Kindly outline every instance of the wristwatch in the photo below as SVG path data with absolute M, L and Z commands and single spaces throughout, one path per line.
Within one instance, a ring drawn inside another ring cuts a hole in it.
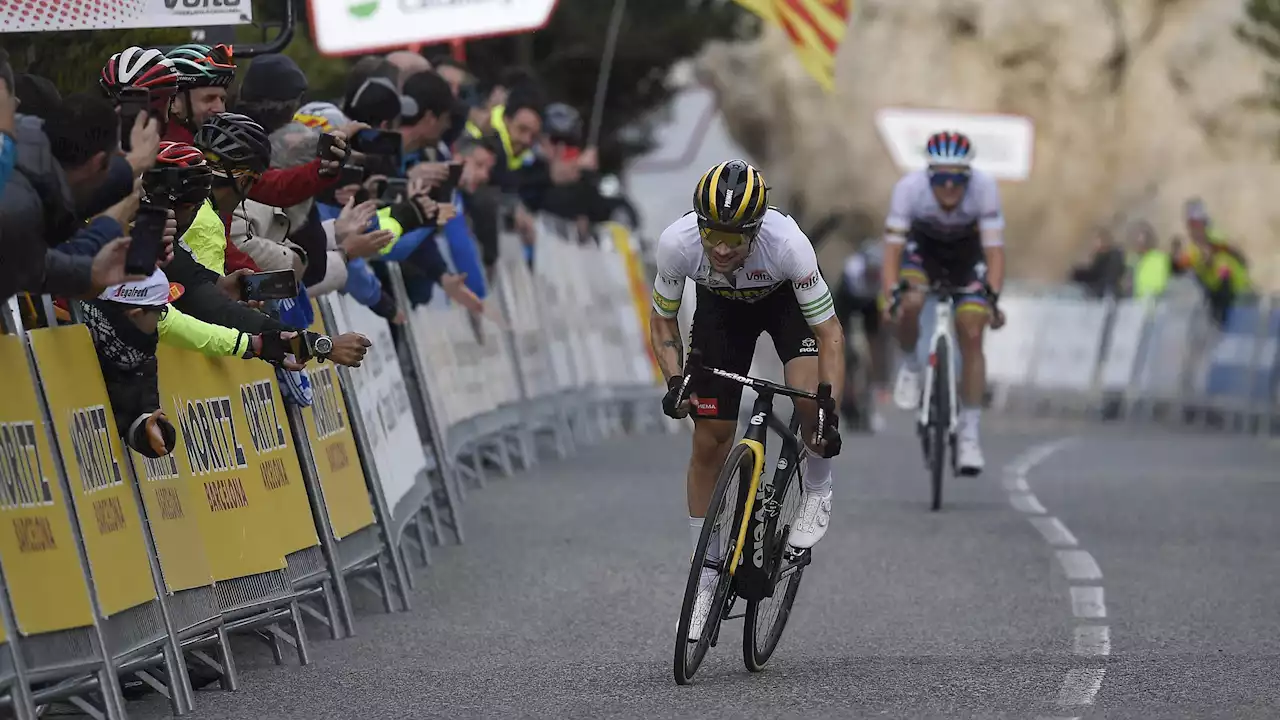
M 332 351 L 333 345 L 331 338 L 326 335 L 315 335 L 312 345 L 312 351 L 314 355 L 322 361 L 327 358 Z

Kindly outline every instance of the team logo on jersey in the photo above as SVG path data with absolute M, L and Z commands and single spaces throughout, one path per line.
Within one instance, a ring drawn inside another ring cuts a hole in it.
M 676 286 L 683 285 L 685 277 L 679 275 L 679 277 L 665 273 L 661 273 L 658 277 L 663 282 L 669 285 Z
M 815 339 L 811 337 L 805 337 L 801 343 L 800 354 L 806 355 L 817 354 L 818 352 Z
M 749 281 L 756 282 L 773 282 L 774 278 L 765 270 L 754 270 L 747 272 L 746 276 Z
M 810 289 L 816 286 L 820 278 L 820 273 L 816 270 L 806 277 L 793 283 L 795 290 L 805 290 Z
M 712 286 L 707 289 L 717 295 L 728 299 L 752 302 L 762 299 L 774 291 L 779 285 L 773 285 L 768 287 L 741 289 L 736 289 Z

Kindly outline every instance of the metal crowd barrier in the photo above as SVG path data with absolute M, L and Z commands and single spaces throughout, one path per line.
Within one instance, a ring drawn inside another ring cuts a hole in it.
M 1206 301 L 1197 288 L 1181 288 L 1158 300 L 1101 300 L 1004 293 L 1000 301 L 1009 323 L 999 331 L 986 333 L 987 382 L 994 390 L 994 404 L 1004 409 L 1084 413 L 1108 419 L 1197 425 L 1229 431 L 1270 435 L 1280 434 L 1280 299 L 1273 296 L 1242 298 L 1231 307 L 1221 325 L 1212 321 Z
M 508 475 L 534 464 L 545 445 L 563 457 L 579 444 L 658 422 L 661 390 L 642 326 L 649 310 L 646 285 L 626 232 L 608 226 L 589 244 L 572 243 L 561 226 L 543 220 L 532 266 L 509 236 L 489 302 L 501 321 L 473 316 L 441 299 L 410 309 L 398 268 L 391 267 L 393 285 L 408 322 L 397 329 L 345 295 L 316 300 L 315 330 L 364 333 L 374 344 L 359 370 L 312 363 L 307 370 L 314 398 L 307 408 L 286 403 L 269 365 L 229 358 L 214 359 L 163 345 L 158 350 L 161 407 L 179 431 L 175 452 L 154 460 L 124 450 L 89 333 L 82 324 L 24 331 L 16 300 L 5 306 L 0 365 L 9 389 L 0 409 L 0 525 L 0 631 L 0 709 L 25 720 L 50 703 L 63 701 L 96 718 L 126 718 L 123 682 L 143 682 L 165 696 L 176 716 L 194 709 L 194 688 L 216 681 L 228 692 L 239 687 L 231 638 L 240 635 L 266 643 L 280 664 L 288 647 L 302 665 L 311 662 L 305 618 L 315 620 L 334 639 L 356 634 L 350 587 L 357 584 L 379 595 L 387 612 L 409 609 L 413 555 L 430 564 L 429 546 L 462 541 L 461 504 L 468 489 L 482 486 L 490 469 Z

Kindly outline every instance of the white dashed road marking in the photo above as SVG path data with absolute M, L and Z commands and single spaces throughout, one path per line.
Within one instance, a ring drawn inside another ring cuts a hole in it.
M 1087 550 L 1077 549 L 1079 541 L 1060 519 L 1051 516 L 1032 491 L 1027 481 L 1027 474 L 1036 466 L 1073 440 L 1069 438 L 1031 448 L 1005 467 L 1003 485 L 1009 495 L 1010 504 L 1018 511 L 1027 515 L 1027 519 L 1053 549 L 1065 575 L 1072 584 L 1070 591 L 1072 613 L 1077 619 L 1094 621 L 1106 618 L 1104 591 L 1100 584 L 1103 574 L 1096 560 Z M 1055 703 L 1063 709 L 1092 705 L 1105 677 L 1105 668 L 1071 669 L 1066 672 Z M 1073 630 L 1073 654 L 1083 657 L 1104 658 L 1110 654 L 1111 644 L 1109 625 L 1082 623 Z M 1078 720 L 1078 718 L 1041 716 L 1038 720 Z
M 1076 587 L 1070 587 L 1073 615 L 1078 618 L 1087 619 L 1105 618 L 1107 614 L 1104 599 L 1104 591 L 1102 587 L 1090 586 Z

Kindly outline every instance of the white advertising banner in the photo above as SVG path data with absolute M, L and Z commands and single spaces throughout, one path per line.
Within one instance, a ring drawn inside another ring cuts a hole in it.
M 427 463 L 388 323 L 346 294 L 330 296 L 338 334 L 356 332 L 365 335 L 372 344 L 360 368 L 352 368 L 348 375 L 351 381 L 349 391 L 358 403 L 369 439 L 378 477 L 389 508 L 393 514 L 400 499 L 407 495 L 420 473 L 426 471 Z
M 930 134 L 948 130 L 964 133 L 971 140 L 974 151 L 974 167 L 990 173 L 1001 181 L 1025 181 L 1031 174 L 1034 145 L 1034 124 L 1026 116 L 962 113 L 952 111 L 896 108 L 885 108 L 877 112 L 876 123 L 878 131 L 896 165 L 904 171 L 926 168 L 924 149 Z
M 49 32 L 100 29 L 129 29 L 210 26 L 252 23 L 252 0 L 41 0 L 34 2 L 19 0 L 3 0 L 0 4 L 0 32 Z
M 482 37 L 535 30 L 545 25 L 556 5 L 558 0 L 308 0 L 313 37 L 320 52 L 327 55 L 342 55 L 393 49 L 416 44 L 428 44 L 473 37 Z

